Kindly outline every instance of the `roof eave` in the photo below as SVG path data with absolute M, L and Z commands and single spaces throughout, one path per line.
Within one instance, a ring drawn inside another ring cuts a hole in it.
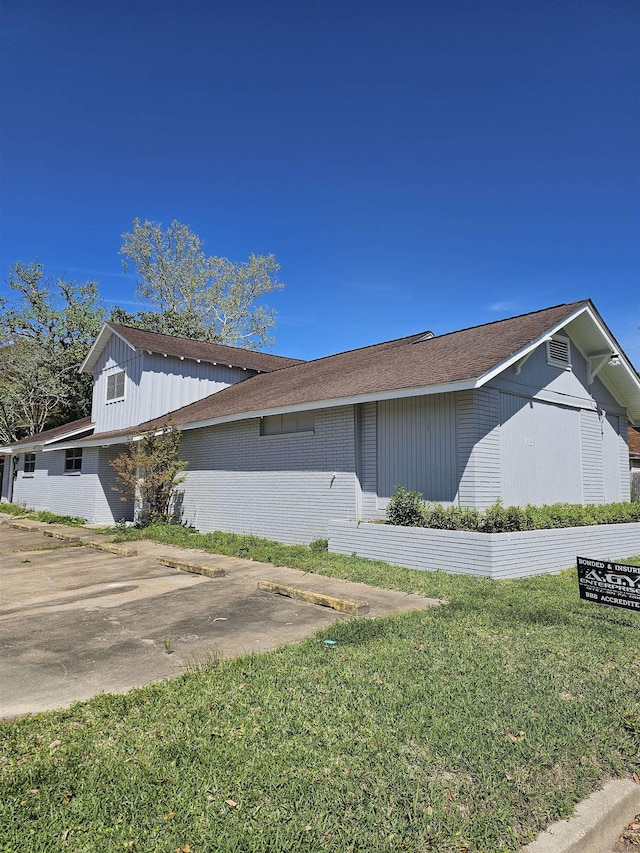
M 184 431 L 238 421 L 264 417 L 279 414 L 316 410 L 335 407 L 400 398 L 404 398 L 467 390 L 475 387 L 476 379 L 471 379 L 437 385 L 413 387 L 366 393 L 344 397 L 339 397 L 261 409 L 208 418 L 182 424 L 175 425 Z
M 107 323 L 105 323 L 102 327 L 90 349 L 85 359 L 79 368 L 79 373 L 86 373 L 93 375 L 95 364 L 99 356 L 107 345 L 110 336 L 114 335 L 121 339 L 132 351 L 136 352 L 136 347 L 131 344 L 125 337 Z

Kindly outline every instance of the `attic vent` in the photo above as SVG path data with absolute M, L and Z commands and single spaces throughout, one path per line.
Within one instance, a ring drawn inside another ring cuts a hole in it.
M 419 337 L 412 342 L 413 343 L 417 343 L 425 341 L 431 339 L 433 339 L 435 336 L 433 332 L 429 330 Z
M 547 362 L 551 365 L 566 368 L 571 367 L 570 356 L 570 342 L 569 338 L 562 336 L 555 336 L 547 342 Z
M 125 375 L 124 371 L 120 371 L 107 376 L 107 393 L 106 397 L 107 401 L 111 401 L 123 398 L 125 389 Z

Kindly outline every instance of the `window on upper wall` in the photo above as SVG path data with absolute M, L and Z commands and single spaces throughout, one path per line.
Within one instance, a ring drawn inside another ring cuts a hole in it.
M 65 450 L 65 473 L 78 473 L 81 471 L 82 463 L 82 448 L 73 448 Z
M 263 436 L 285 434 L 301 432 L 313 432 L 315 419 L 313 412 L 299 412 L 297 413 L 289 413 L 265 416 L 260 420 L 260 434 Z
M 124 398 L 125 388 L 125 371 L 117 371 L 119 372 L 108 375 L 107 380 L 107 393 L 106 398 L 108 402 L 118 400 Z
M 33 453 L 25 453 L 23 471 L 25 474 L 29 474 L 34 473 L 35 469 L 36 454 L 32 452 Z
M 551 365 L 563 368 L 571 368 L 570 351 L 570 341 L 568 337 L 556 335 L 553 338 L 547 341 L 547 363 Z

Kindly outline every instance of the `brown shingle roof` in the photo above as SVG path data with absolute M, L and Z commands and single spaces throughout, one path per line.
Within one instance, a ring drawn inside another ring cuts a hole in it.
M 185 425 L 213 419 L 221 419 L 269 410 L 371 395 L 416 388 L 445 385 L 479 378 L 572 314 L 577 308 L 588 305 L 589 301 L 580 301 L 423 340 L 421 334 L 341 353 L 250 378 L 171 413 L 173 424 Z M 161 426 L 166 420 L 165 416 L 138 426 L 139 430 Z M 135 433 L 133 429 L 104 434 L 104 438 Z
M 640 428 L 629 427 L 628 432 L 628 442 L 630 454 L 632 454 L 635 456 L 640 457 Z
M 265 372 L 279 369 L 301 363 L 301 360 L 202 341 L 150 332 L 114 323 L 108 322 L 107 326 L 116 332 L 134 347 L 175 356 L 214 362 Z
M 22 439 L 18 441 L 11 443 L 10 447 L 19 447 L 25 445 L 39 444 L 56 439 L 62 441 L 66 435 L 73 433 L 77 433 L 86 429 L 88 431 L 92 425 L 91 417 L 89 416 L 83 418 L 42 432 Z

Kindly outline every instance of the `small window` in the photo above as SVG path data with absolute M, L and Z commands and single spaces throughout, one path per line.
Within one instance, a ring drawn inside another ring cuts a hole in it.
M 554 336 L 551 340 L 547 341 L 547 362 L 551 365 L 566 368 L 571 367 L 570 354 L 570 342 L 569 338 L 561 336 Z
M 30 474 L 34 473 L 35 469 L 36 454 L 32 452 L 33 453 L 25 453 L 24 464 L 23 470 L 25 474 Z
M 296 413 L 288 413 L 276 415 L 271 415 L 261 418 L 260 427 L 260 434 L 264 436 L 294 433 L 301 432 L 312 432 L 314 429 L 314 414 L 311 412 L 300 412 Z
M 124 371 L 120 371 L 107 376 L 107 401 L 111 401 L 124 398 L 125 384 L 125 375 Z
M 76 472 L 76 473 L 81 471 L 82 463 L 82 448 L 73 448 L 65 450 L 65 473 Z

